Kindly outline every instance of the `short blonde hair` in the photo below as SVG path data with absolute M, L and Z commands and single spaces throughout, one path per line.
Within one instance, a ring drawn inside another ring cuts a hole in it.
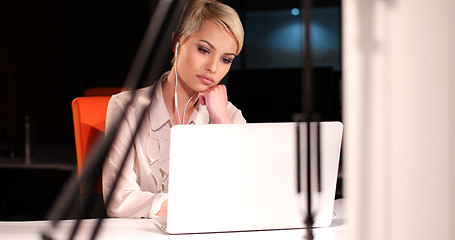
M 237 50 L 234 54 L 238 55 L 243 47 L 244 35 L 244 31 L 243 26 L 237 13 L 233 8 L 216 0 L 193 0 L 190 4 L 185 7 L 185 11 L 180 20 L 179 25 L 174 35 L 173 43 L 176 44 L 176 40 L 183 42 L 185 39 L 199 31 L 203 23 L 207 20 L 212 21 L 221 27 L 224 27 L 227 31 L 232 33 L 237 41 Z

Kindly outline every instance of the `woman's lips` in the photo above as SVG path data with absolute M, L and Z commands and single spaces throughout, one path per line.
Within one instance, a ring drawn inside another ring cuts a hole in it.
M 197 75 L 197 76 L 204 84 L 209 85 L 213 84 L 214 81 L 213 78 L 207 76 L 201 75 Z

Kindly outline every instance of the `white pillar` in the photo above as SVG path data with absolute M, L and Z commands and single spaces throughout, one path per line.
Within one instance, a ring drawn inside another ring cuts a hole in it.
M 349 239 L 364 240 L 440 239 L 445 240 L 455 240 L 455 0 L 420 1 L 410 0 L 343 0 L 343 121 L 345 126 L 344 147 L 345 184 L 349 230 Z

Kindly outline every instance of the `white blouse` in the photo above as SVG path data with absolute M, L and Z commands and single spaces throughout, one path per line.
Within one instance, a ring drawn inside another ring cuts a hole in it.
M 162 82 L 167 79 L 168 71 L 156 83 L 155 91 L 152 95 L 152 101 L 149 115 L 143 123 L 142 128 L 135 139 L 131 150 L 127 157 L 126 164 L 120 177 L 110 205 L 106 208 L 107 216 L 112 217 L 149 218 L 155 216 L 160 209 L 161 205 L 167 198 L 169 166 L 170 129 L 173 125 L 163 99 L 162 88 Z M 147 87 L 137 90 L 137 97 L 126 117 L 126 122 L 120 126 L 117 137 L 112 146 L 109 156 L 104 165 L 102 174 L 103 192 L 105 199 L 111 191 L 111 187 L 115 178 L 139 118 L 141 106 L 148 106 L 150 102 L 149 94 L 151 87 Z M 106 130 L 110 129 L 130 99 L 133 92 L 127 91 L 112 96 L 107 109 Z M 198 103 L 189 120 L 189 124 L 210 124 L 209 114 L 205 106 Z M 246 123 L 241 112 L 232 103 L 228 102 L 228 111 L 234 123 Z

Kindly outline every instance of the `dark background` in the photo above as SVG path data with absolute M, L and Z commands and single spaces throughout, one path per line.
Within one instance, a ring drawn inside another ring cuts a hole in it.
M 44 162 L 60 163 L 66 166 L 75 166 L 76 158 L 71 107 L 71 102 L 75 97 L 82 96 L 85 90 L 92 87 L 117 87 L 122 85 L 142 38 L 155 5 L 155 1 L 141 0 L 130 1 L 124 0 L 71 0 L 67 1 L 47 0 L 38 1 L 28 0 L 1 0 L 0 5 L 0 162 L 0 182 L 0 220 L 30 220 L 43 219 L 50 205 L 73 171 L 69 168 L 51 167 L 47 169 L 20 167 L 24 160 L 24 120 L 26 115 L 31 118 L 33 136 L 32 143 L 35 163 Z M 241 110 L 248 122 L 273 122 L 292 121 L 292 115 L 301 111 L 301 63 L 294 61 L 285 66 L 274 67 L 272 63 L 268 65 L 250 67 L 256 53 L 253 49 L 262 43 L 253 39 L 257 32 L 268 31 L 248 24 L 250 13 L 257 13 L 261 16 L 300 7 L 300 1 L 283 0 L 279 1 L 235 0 L 224 2 L 237 10 L 245 27 L 245 46 L 225 80 L 229 94 L 229 100 Z M 341 120 L 341 70 L 339 66 L 321 65 L 314 68 L 316 111 L 321 113 L 323 120 Z M 341 0 L 316 0 L 314 4 L 315 9 L 341 9 Z M 339 43 L 337 55 L 332 56 L 336 61 L 341 62 L 341 47 Z M 341 25 L 341 16 L 331 22 L 336 29 Z M 341 33 L 337 33 L 337 41 L 341 40 Z M 302 51 L 296 51 L 293 56 L 299 56 Z

